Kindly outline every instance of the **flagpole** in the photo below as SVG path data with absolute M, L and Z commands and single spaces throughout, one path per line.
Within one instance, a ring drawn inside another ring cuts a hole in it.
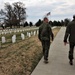
M 50 22 L 51 20 L 51 11 L 50 13 Z
M 51 12 L 49 12 L 45 14 L 43 18 L 47 17 L 47 19 L 50 14 L 51 16 Z

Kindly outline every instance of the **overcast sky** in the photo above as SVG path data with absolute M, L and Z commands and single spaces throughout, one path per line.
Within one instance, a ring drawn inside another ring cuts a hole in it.
M 28 22 L 31 21 L 34 23 L 38 21 L 38 19 L 43 19 L 44 15 L 49 12 L 51 12 L 51 15 L 49 16 L 49 20 L 53 20 L 51 21 L 55 20 L 59 21 L 57 20 L 64 20 L 66 18 L 72 19 L 72 17 L 75 13 L 75 0 L 0 0 L 0 9 L 3 8 L 4 4 L 4 3 L 8 2 L 11 3 L 20 1 L 24 3 L 26 8 L 27 8 L 26 11 L 28 16 L 27 19 Z

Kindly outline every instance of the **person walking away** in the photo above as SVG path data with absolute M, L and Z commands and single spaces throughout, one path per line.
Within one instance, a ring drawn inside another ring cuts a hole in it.
M 75 40 L 75 15 L 73 15 L 73 19 L 67 26 L 64 38 L 64 45 L 68 44 L 67 43 L 68 36 L 69 38 L 69 53 L 68 57 L 70 61 L 69 60 L 70 65 L 73 65 L 73 61 L 74 57 L 73 56 L 74 52 Z
M 50 41 L 50 36 L 52 38 L 52 42 L 54 37 L 54 36 L 51 28 L 49 23 L 47 22 L 49 21 L 47 17 L 46 16 L 43 20 L 43 22 L 40 26 L 39 28 L 39 32 L 38 37 L 42 44 L 43 49 L 44 61 L 46 63 L 48 63 L 48 57 L 49 53 Z

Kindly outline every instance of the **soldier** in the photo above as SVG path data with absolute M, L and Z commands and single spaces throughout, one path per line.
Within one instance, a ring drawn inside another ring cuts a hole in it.
M 44 61 L 46 63 L 48 63 L 48 56 L 50 44 L 50 37 L 51 35 L 53 41 L 54 36 L 51 29 L 50 24 L 48 22 L 48 18 L 46 16 L 43 20 L 43 22 L 40 26 L 39 28 L 39 32 L 38 37 L 42 44 L 43 49 Z
M 73 56 L 75 43 L 75 16 L 74 14 L 73 19 L 67 26 L 64 38 L 64 43 L 66 46 L 68 37 L 69 37 L 69 49 L 70 47 L 69 51 L 69 55 L 68 55 L 70 62 L 69 60 L 70 65 L 73 65 Z

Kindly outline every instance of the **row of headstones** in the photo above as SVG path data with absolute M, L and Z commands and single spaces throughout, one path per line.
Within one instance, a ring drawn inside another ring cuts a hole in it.
M 38 30 L 33 32 L 31 31 L 32 32 L 27 32 L 27 37 L 31 37 L 32 35 L 36 36 L 34 35 L 38 34 Z M 16 41 L 16 35 L 13 35 L 12 38 L 12 43 L 15 43 Z M 6 42 L 6 38 L 3 36 L 2 35 L 1 42 L 4 43 Z M 22 33 L 21 34 L 21 39 L 24 40 L 25 39 L 25 35 Z
M 12 32 L 16 33 L 17 32 L 21 32 L 26 30 L 18 30 L 10 31 L 12 30 L 8 31 L 7 30 L 5 31 L 0 32 L 0 36 L 2 34 L 6 34 L 10 33 L 11 35 Z
M 0 30 L 0 35 L 3 34 L 5 34 L 15 32 L 13 33 L 18 32 L 26 31 L 24 30 L 15 29 L 13 30 L 2 30 L 4 31 Z
M 4 30 L 0 30 L 0 35 L 5 34 L 11 33 L 10 34 L 13 32 L 14 33 L 20 32 L 29 31 L 30 29 L 27 29 L 21 28 L 23 29 L 14 29 Z M 33 29 L 37 30 L 38 28 L 39 27 L 35 28 L 32 29 L 31 30 L 35 30 Z M 56 28 L 57 27 L 52 27 L 52 29 Z
M 15 32 L 20 32 L 29 31 L 31 29 L 26 29 L 22 28 L 24 29 L 16 29 L 4 30 L 0 30 L 0 36 L 2 34 L 6 34 L 10 33 L 11 35 L 12 32 L 17 33 Z M 36 30 L 39 28 L 32 28 L 31 30 L 35 29 Z

